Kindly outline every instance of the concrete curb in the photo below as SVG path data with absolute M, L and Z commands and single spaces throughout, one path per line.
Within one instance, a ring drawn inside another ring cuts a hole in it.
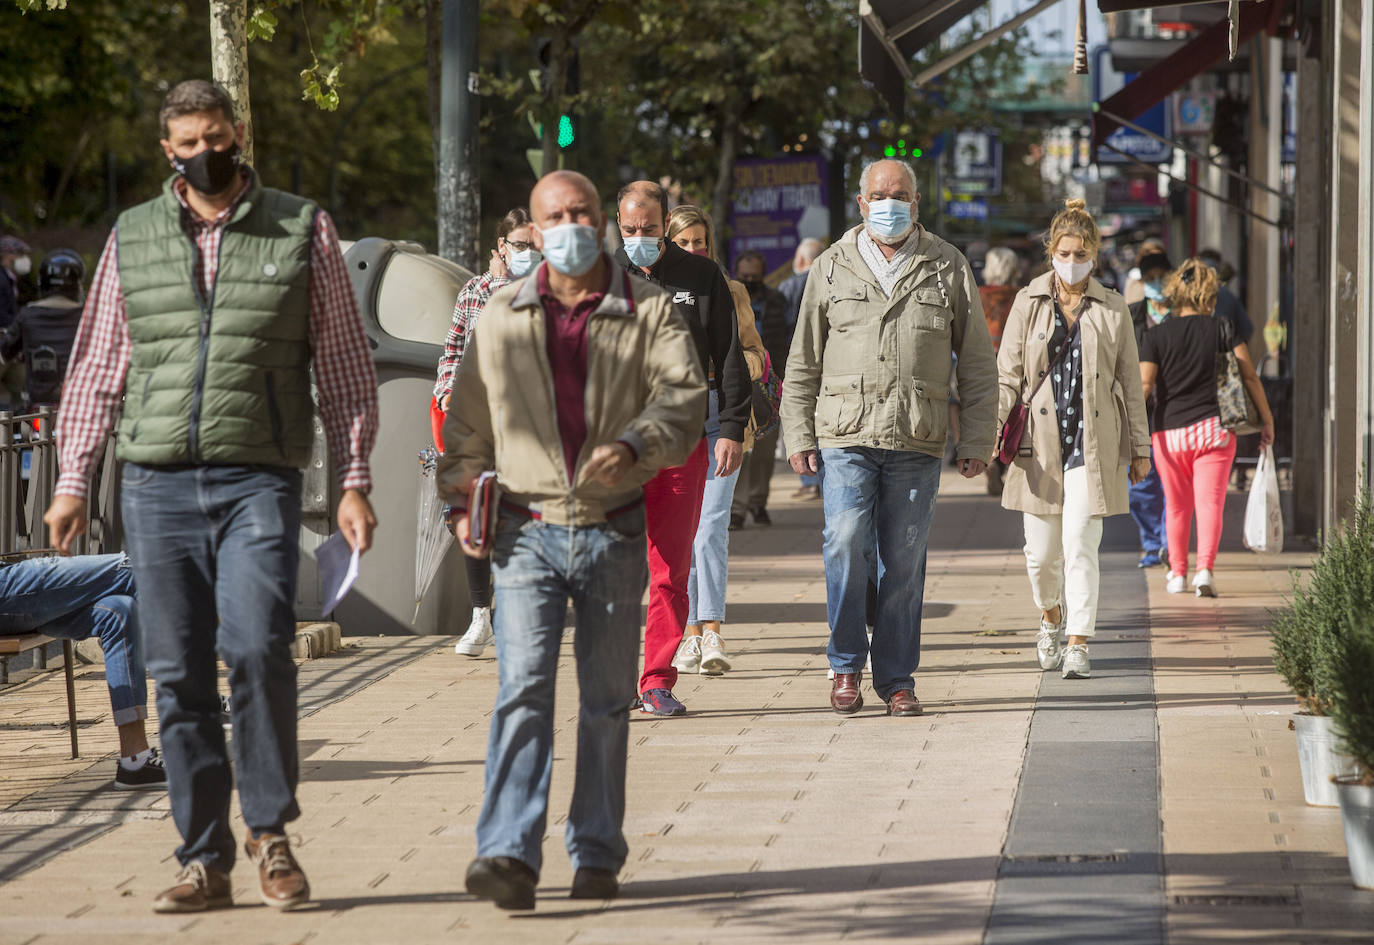
M 315 659 L 335 652 L 341 648 L 341 630 L 336 622 L 298 622 L 291 650 L 294 659 Z M 88 665 L 103 664 L 104 658 L 98 639 L 89 638 L 76 643 L 76 652 L 79 663 Z M 60 651 L 56 667 L 60 669 Z

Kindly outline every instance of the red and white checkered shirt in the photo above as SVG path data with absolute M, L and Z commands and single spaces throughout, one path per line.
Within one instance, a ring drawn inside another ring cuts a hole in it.
M 310 292 L 309 337 L 321 419 L 343 489 L 371 490 L 369 459 L 378 427 L 377 383 L 370 351 L 333 224 L 327 212 L 318 212 L 310 257 Z M 55 493 L 85 498 L 122 398 L 131 352 L 127 310 L 120 282 L 117 259 L 117 234 L 112 231 L 97 265 L 72 353 L 56 427 L 60 473 Z M 206 298 L 212 295 L 223 229 L 248 187 L 214 220 L 204 220 L 186 204 L 184 181 L 178 179 L 174 189 L 183 206 L 182 223 L 198 250 L 193 274 Z
M 451 393 L 457 369 L 461 363 L 466 347 L 466 340 L 472 326 L 496 291 L 511 281 L 509 276 L 498 276 L 489 271 L 471 279 L 464 285 L 457 298 L 450 327 L 445 338 L 444 352 L 439 361 L 434 397 L 442 404 L 445 397 Z

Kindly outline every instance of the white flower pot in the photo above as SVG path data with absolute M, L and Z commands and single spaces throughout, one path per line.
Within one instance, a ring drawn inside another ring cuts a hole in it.
M 1356 774 L 1357 770 L 1353 759 L 1338 750 L 1339 738 L 1334 731 L 1331 718 L 1303 713 L 1294 714 L 1292 725 L 1296 733 L 1305 800 L 1310 806 L 1337 807 L 1340 803 L 1332 778 Z
M 1358 776 L 1340 777 L 1336 782 L 1344 829 L 1349 867 L 1353 883 L 1357 888 L 1374 889 L 1374 786 L 1362 784 Z

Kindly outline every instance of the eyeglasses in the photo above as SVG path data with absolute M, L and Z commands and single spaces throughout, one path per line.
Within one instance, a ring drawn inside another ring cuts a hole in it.
M 534 248 L 533 242 L 505 240 L 505 245 L 513 250 L 517 252 L 523 252 Z

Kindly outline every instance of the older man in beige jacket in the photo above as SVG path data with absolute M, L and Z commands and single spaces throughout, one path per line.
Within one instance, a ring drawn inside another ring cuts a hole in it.
M 905 162 L 881 160 L 864 168 L 858 201 L 865 222 L 817 257 L 805 290 L 785 375 L 781 414 L 791 464 L 798 473 L 820 472 L 825 514 L 824 550 L 830 635 L 828 658 L 835 677 L 830 702 L 836 713 L 852 714 L 864 704 L 859 688 L 870 647 L 874 689 L 892 716 L 920 715 L 913 674 L 918 665 L 927 540 L 947 435 L 949 381 L 954 369 L 962 402 L 962 434 L 956 454 L 965 477 L 980 476 L 993 451 L 997 393 L 996 366 L 974 278 L 966 260 L 955 248 L 918 225 L 913 212 L 919 199 L 913 171 Z M 871 643 L 864 629 L 867 581 L 877 573 L 878 601 Z
M 708 395 L 693 341 L 670 296 L 643 279 L 633 279 L 599 248 L 605 222 L 595 187 L 579 173 L 555 172 L 542 179 L 529 197 L 534 241 L 546 260 L 537 270 L 492 295 L 459 370 L 443 435 L 448 449 L 439 466 L 438 487 L 451 503 L 462 506 L 473 479 L 492 469 L 505 489 L 493 541 L 474 546 L 466 509 L 454 528 L 466 553 L 493 556 L 495 634 L 500 680 L 488 748 L 484 801 L 477 825 L 477 853 L 465 877 L 468 891 L 505 909 L 531 909 L 540 868 L 553 754 L 554 683 L 567 603 L 576 613 L 575 651 L 580 697 L 575 785 L 564 839 L 575 868 L 571 897 L 606 899 L 618 891 L 617 875 L 628 853 L 623 831 L 628 721 L 626 709 L 635 693 L 640 603 L 648 579 L 642 486 L 662 467 L 681 464 L 699 440 Z

